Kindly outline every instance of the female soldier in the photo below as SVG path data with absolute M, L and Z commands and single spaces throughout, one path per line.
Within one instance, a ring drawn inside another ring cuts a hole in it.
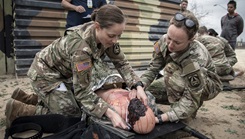
M 110 119 L 115 127 L 126 129 L 128 128 L 123 119 L 109 107 L 107 103 L 97 96 L 91 88 L 101 79 L 102 79 L 108 75 L 109 67 L 101 60 L 106 54 L 111 60 L 115 67 L 122 76 L 129 88 L 133 89 L 137 89 L 137 97 L 147 104 L 147 96 L 146 96 L 139 78 L 134 72 L 125 58 L 125 56 L 117 42 L 125 28 L 126 23 L 124 14 L 117 6 L 107 4 L 103 6 L 99 9 L 94 11 L 91 17 L 93 21 L 77 28 L 72 32 L 67 35 L 56 40 L 37 54 L 28 72 L 28 76 L 30 77 L 32 86 L 42 103 L 42 105 L 34 106 L 25 104 L 13 99 L 9 101 L 6 107 L 6 116 L 9 122 L 9 123 L 19 116 L 29 115 L 54 113 L 72 116 L 81 116 L 81 110 L 90 115 L 100 118 L 104 115 Z
M 200 106 L 202 105 L 203 101 L 212 99 L 221 91 L 222 85 L 216 73 L 214 65 L 207 49 L 199 42 L 193 39 L 198 29 L 199 25 L 198 21 L 194 15 L 190 13 L 184 12 L 182 13 L 176 13 L 172 19 L 170 20 L 170 24 L 166 35 L 163 35 L 158 42 L 155 43 L 154 48 L 154 53 L 153 58 L 150 64 L 150 68 L 141 76 L 142 81 L 147 90 L 149 90 L 155 96 L 157 103 L 162 102 L 162 103 L 166 102 L 171 104 L 171 109 L 156 117 L 156 122 L 159 123 L 170 121 L 171 122 L 178 121 L 182 119 L 186 119 L 192 116 L 194 116 Z M 164 68 L 164 76 L 152 82 L 159 73 L 159 71 Z

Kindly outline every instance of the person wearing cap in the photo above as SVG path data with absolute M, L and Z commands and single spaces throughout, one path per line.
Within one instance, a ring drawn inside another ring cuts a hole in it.
M 198 37 L 196 37 L 196 41 L 197 40 L 203 44 L 206 47 L 210 54 L 214 63 L 216 70 L 217 73 L 222 81 L 229 81 L 234 79 L 234 77 L 232 75 L 234 72 L 232 67 L 226 56 L 225 51 L 225 45 L 221 40 L 216 37 L 208 35 L 208 31 L 206 27 L 205 26 L 201 26 L 198 31 Z
M 211 37 L 212 36 L 216 37 L 221 40 L 225 47 L 224 46 L 224 51 L 227 59 L 232 67 L 236 64 L 238 60 L 237 60 L 235 51 L 233 50 L 228 41 L 224 38 L 220 36 L 219 35 L 214 29 L 210 28 L 209 30 L 208 28 L 208 33 Z M 234 71 L 233 77 L 242 76 L 244 73 L 245 72 L 237 69 L 235 70 Z
M 237 39 L 238 36 L 243 32 L 244 24 L 243 18 L 237 13 L 235 12 L 236 8 L 236 1 L 232 0 L 230 0 L 227 5 L 227 9 L 228 13 L 221 18 L 221 25 L 222 31 L 220 36 L 226 39 L 234 50 L 235 50 Z

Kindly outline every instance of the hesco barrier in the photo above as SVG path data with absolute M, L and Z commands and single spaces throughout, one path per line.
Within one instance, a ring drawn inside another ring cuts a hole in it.
M 3 0 L 0 0 L 0 64 L 4 66 L 1 68 L 0 69 L 0 73 L 6 73 L 5 58 L 5 49 L 4 45 L 5 47 L 4 34 L 4 14 L 3 5 L 4 7 L 3 2 Z
M 56 39 L 63 35 L 65 28 L 67 12 L 61 7 L 61 0 L 13 0 L 14 21 L 13 38 L 13 43 L 15 55 L 15 67 L 17 75 L 26 75 L 36 53 Z M 152 56 L 153 46 L 154 42 L 160 38 L 167 30 L 169 20 L 179 9 L 180 0 L 167 0 L 163 1 L 153 0 L 117 0 L 113 1 L 106 1 L 109 3 L 114 4 L 121 8 L 127 16 L 127 24 L 126 29 L 119 41 L 122 49 L 125 53 L 127 58 L 132 66 L 135 68 L 145 68 L 149 66 L 149 62 Z

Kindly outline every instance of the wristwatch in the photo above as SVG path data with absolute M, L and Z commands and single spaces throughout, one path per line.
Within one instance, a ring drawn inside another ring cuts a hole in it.
M 131 88 L 132 91 L 132 89 L 136 89 L 137 91 L 137 86 L 139 86 L 144 87 L 143 83 L 140 81 L 136 82 Z

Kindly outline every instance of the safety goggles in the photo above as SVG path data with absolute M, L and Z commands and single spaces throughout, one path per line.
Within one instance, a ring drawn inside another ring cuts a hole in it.
M 176 13 L 174 17 L 176 21 L 181 22 L 179 21 L 184 21 L 185 26 L 190 29 L 195 27 L 196 25 L 194 21 L 190 19 L 185 17 L 184 15 L 180 13 Z

